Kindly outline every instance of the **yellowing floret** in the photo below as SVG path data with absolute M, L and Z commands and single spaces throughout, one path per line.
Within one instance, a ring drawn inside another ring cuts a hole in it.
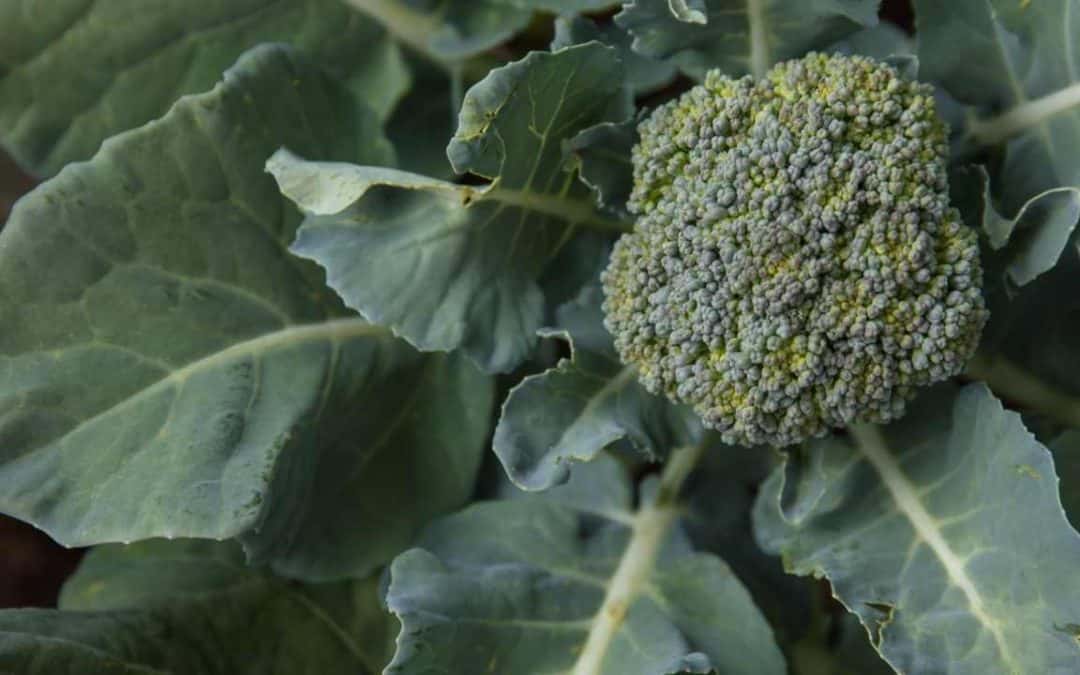
M 946 127 L 937 117 L 929 87 L 902 79 L 891 67 L 862 57 L 812 54 L 777 66 L 761 82 L 709 72 L 704 83 L 658 109 L 639 126 L 641 139 L 633 152 L 635 185 L 628 205 L 638 218 L 633 232 L 619 239 L 604 277 L 605 319 L 623 361 L 635 365 L 645 387 L 691 405 L 730 442 L 787 445 L 858 420 L 886 422 L 901 415 L 915 388 L 957 374 L 972 353 L 986 318 L 976 237 L 948 204 Z

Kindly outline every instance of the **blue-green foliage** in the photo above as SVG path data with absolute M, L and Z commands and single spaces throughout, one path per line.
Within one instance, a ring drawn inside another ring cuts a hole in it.
M 0 233 L 0 512 L 36 525 L 62 544 L 92 548 L 52 609 L 0 609 L 0 673 L 37 674 L 633 675 L 1075 675 L 1080 669 L 1079 535 L 1080 251 L 1080 0 L 916 0 L 915 35 L 877 21 L 877 0 L 0 0 L 0 147 L 42 184 L 19 200 Z

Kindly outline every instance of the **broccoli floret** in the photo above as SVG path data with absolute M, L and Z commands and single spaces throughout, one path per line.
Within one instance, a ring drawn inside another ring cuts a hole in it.
M 976 234 L 948 204 L 946 127 L 936 115 L 931 87 L 902 79 L 892 67 L 863 57 L 811 54 L 773 67 L 764 80 L 731 79 L 713 70 L 701 85 L 659 108 L 639 125 L 640 141 L 633 151 L 634 185 L 628 208 L 636 215 L 634 230 L 618 240 L 603 276 L 605 321 L 623 361 L 634 366 L 645 388 L 690 405 L 730 443 L 788 445 L 859 420 L 883 423 L 900 417 L 915 388 L 958 374 L 973 351 L 987 317 Z

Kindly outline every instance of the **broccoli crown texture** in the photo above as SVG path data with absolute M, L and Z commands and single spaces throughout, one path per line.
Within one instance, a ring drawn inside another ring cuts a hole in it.
M 902 79 L 891 67 L 863 57 L 811 54 L 773 67 L 763 80 L 731 79 L 713 70 L 701 85 L 659 108 L 639 125 L 640 141 L 633 151 L 634 186 L 628 206 L 637 217 L 634 230 L 618 240 L 603 276 L 605 321 L 623 361 L 636 367 L 646 389 L 692 405 L 707 424 L 733 443 L 787 445 L 857 421 L 886 422 L 899 417 L 916 388 L 957 374 L 973 351 L 988 314 L 982 296 L 977 237 L 948 203 L 946 126 L 937 117 L 930 87 Z

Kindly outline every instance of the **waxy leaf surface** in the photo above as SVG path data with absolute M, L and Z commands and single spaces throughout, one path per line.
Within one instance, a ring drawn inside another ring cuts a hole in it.
M 388 326 L 421 350 L 462 350 L 486 372 L 504 372 L 519 364 L 533 346 L 544 315 L 544 297 L 538 282 L 547 265 L 582 227 L 593 227 L 616 233 L 629 226 L 597 211 L 587 188 L 565 166 L 562 142 L 594 124 L 626 118 L 630 110 L 622 88 L 622 68 L 613 49 L 594 43 L 548 53 L 534 52 L 519 61 L 494 70 L 466 94 L 456 135 L 447 150 L 454 169 L 492 180 L 487 186 L 462 185 L 379 167 L 306 162 L 287 153 L 278 153 L 268 166 L 284 193 L 308 214 L 291 249 L 326 268 L 328 282 L 349 305 L 377 324 Z
M 163 119 L 110 140 L 91 162 L 72 165 L 19 202 L 0 238 L 0 442 L 0 510 L 35 524 L 68 546 L 159 537 L 243 537 L 250 554 L 296 576 L 321 578 L 364 573 L 392 558 L 430 516 L 456 507 L 469 496 L 487 428 L 491 383 L 461 358 L 423 355 L 347 310 L 324 282 L 318 267 L 287 253 L 300 218 L 261 169 L 279 141 L 318 155 L 385 159 L 390 151 L 374 113 L 355 108 L 347 93 L 287 47 L 264 46 L 247 53 L 212 92 L 184 99 Z M 425 498 L 404 499 L 412 490 Z
M 384 117 L 409 84 L 398 47 L 371 18 L 351 10 L 338 0 L 107 0 L 51 0 L 45 3 L 7 2 L 0 4 L 0 144 L 25 167 L 42 175 L 53 174 L 69 162 L 90 159 L 104 139 L 162 116 L 180 96 L 209 90 L 245 50 L 264 42 L 289 42 L 340 77 L 350 79 L 350 88 Z
M 902 421 L 885 429 L 886 446 L 829 439 L 811 442 L 764 484 L 755 512 L 758 537 L 764 548 L 781 553 L 793 573 L 828 577 L 838 598 L 863 622 L 880 654 L 899 672 L 1004 675 L 1033 672 L 1060 675 L 1075 672 L 1080 655 L 1076 626 L 1080 611 L 1080 588 L 1073 582 L 1080 559 L 1080 536 L 1067 522 L 1058 493 L 1058 481 L 1050 453 L 1024 427 L 1017 413 L 1006 411 L 981 383 L 958 390 L 943 385 L 919 398 Z
M 61 600 L 61 610 L 20 609 L 0 611 L 0 670 L 23 675 L 55 675 L 59 673 L 91 673 L 105 675 L 222 675 L 226 673 L 290 673 L 300 675 L 376 675 L 385 662 L 390 620 L 379 606 L 377 587 L 371 580 L 308 587 L 293 585 L 245 566 L 241 550 L 233 544 L 178 540 L 170 542 L 157 540 L 130 546 L 108 546 L 92 551 L 66 585 Z

